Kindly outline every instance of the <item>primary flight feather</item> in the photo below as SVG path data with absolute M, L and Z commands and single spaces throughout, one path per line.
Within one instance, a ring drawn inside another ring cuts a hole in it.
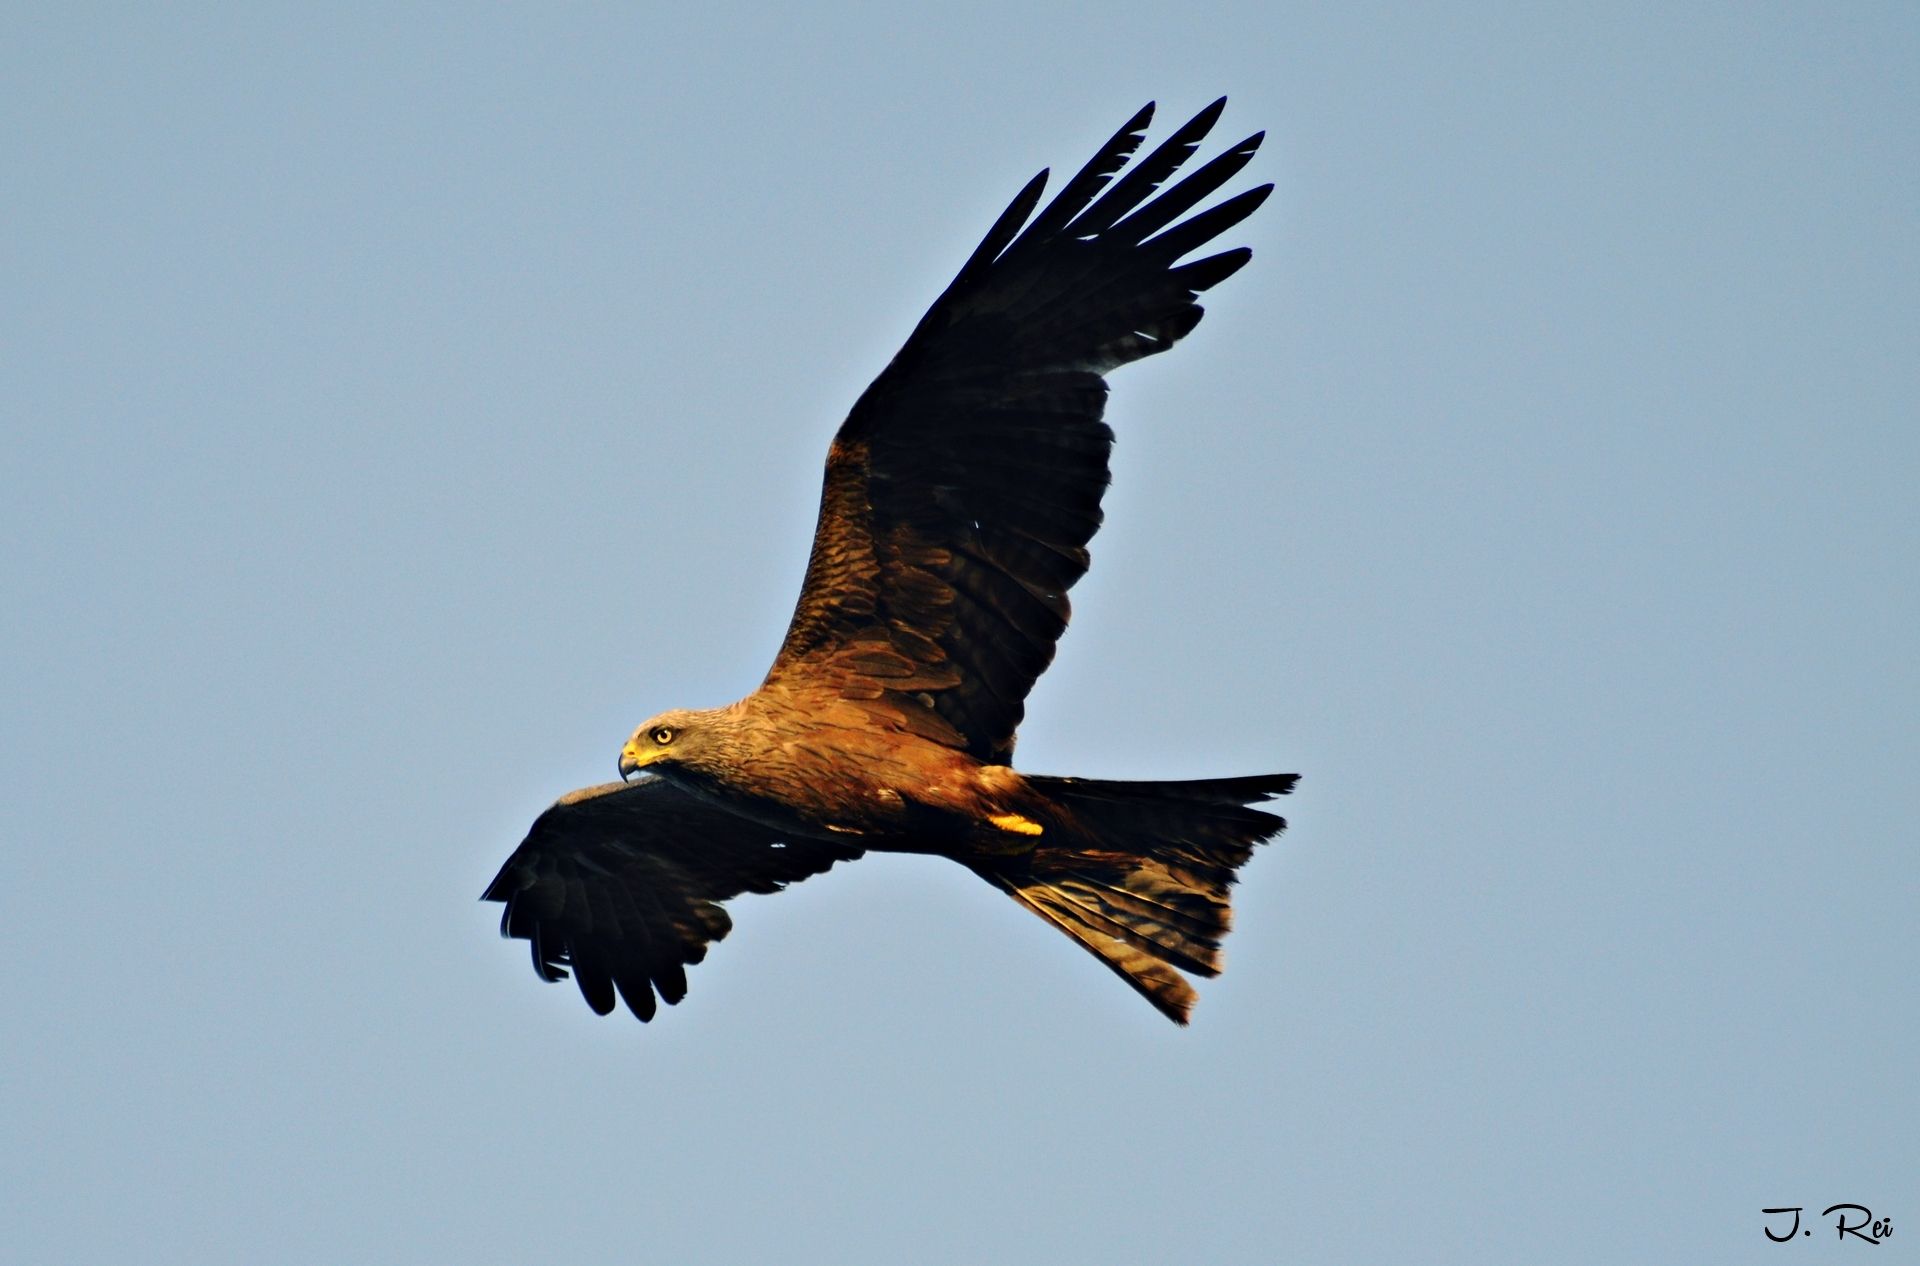
M 664 712 L 637 727 L 619 757 L 622 781 L 571 793 L 543 813 L 483 896 L 504 903 L 502 934 L 530 941 L 535 969 L 547 981 L 572 975 L 591 1008 L 605 1015 L 619 998 L 643 1021 L 686 994 L 685 970 L 732 926 L 721 903 L 743 892 L 770 892 L 870 850 L 932 854 L 958 861 L 1076 940 L 1171 1018 L 1185 1024 L 1196 996 L 1186 974 L 1216 975 L 1236 870 L 1286 823 L 1253 804 L 1293 790 L 1293 773 L 1165 783 L 1030 776 L 1010 767 L 1026 694 L 1051 660 L 1070 613 L 1066 591 L 1085 574 L 1107 484 L 1112 433 L 1102 419 L 1110 370 L 1169 348 L 1200 322 L 1198 296 L 1248 263 L 1246 247 L 1186 259 L 1252 213 L 1272 190 L 1263 184 L 1189 215 L 1251 160 L 1263 136 L 1257 132 L 1162 189 L 1195 152 L 1226 104 L 1220 99 L 1129 166 L 1154 113 L 1145 106 L 1039 211 L 1046 171 L 1023 188 L 850 413 L 829 448 L 821 507 L 802 591 L 788 632 L 760 689 L 726 708 Z

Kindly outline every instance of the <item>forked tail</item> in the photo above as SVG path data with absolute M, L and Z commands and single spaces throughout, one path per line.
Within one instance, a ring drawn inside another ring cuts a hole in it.
M 1182 971 L 1211 978 L 1221 971 L 1220 942 L 1231 926 L 1229 888 L 1256 845 L 1281 833 L 1286 820 L 1250 805 L 1293 790 L 1297 774 L 1171 782 L 1126 782 L 1028 776 L 1027 785 L 1051 804 L 1053 824 L 1031 852 L 1020 856 L 968 863 L 974 871 L 1085 947 L 1177 1024 L 1186 1024 L 1197 994 Z

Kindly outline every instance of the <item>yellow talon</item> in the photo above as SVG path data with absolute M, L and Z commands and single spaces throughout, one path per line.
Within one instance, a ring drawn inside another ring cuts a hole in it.
M 1000 830 L 1031 836 L 1042 835 L 1044 827 L 1021 815 L 1014 813 L 990 815 L 988 821 Z

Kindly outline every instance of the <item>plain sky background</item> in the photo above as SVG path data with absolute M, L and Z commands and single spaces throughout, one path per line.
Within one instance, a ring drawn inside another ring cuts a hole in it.
M 0 22 L 0 532 L 0 929 L 7 966 L 0 996 L 0 1256 L 23 1262 L 1087 1263 L 1825 1261 L 1920 1243 L 1915 477 L 1920 467 L 1920 11 L 1909 5 L 1308 6 L 1119 3 L 1046 6 L 8 6 Z M 1015 189 L 1040 166 L 1072 170 L 1143 100 L 1162 101 L 1157 137 L 1222 91 L 1232 98 L 1215 146 L 1268 129 L 1252 172 L 1279 192 L 1234 238 L 1257 253 L 1179 350 L 1115 376 L 1115 487 L 1058 661 L 1030 701 L 1023 768 L 1113 778 L 1303 771 L 1289 832 L 1246 870 L 1226 972 L 1179 1031 L 1062 938 L 952 865 L 882 856 L 734 908 L 737 928 L 654 1025 L 591 1016 L 572 986 L 543 987 L 477 896 L 538 810 L 564 789 L 608 779 L 628 729 L 662 707 L 724 703 L 758 684 L 797 592 L 830 432 Z M 1849 1201 L 1896 1218 L 1888 1247 L 1765 1243 L 1762 1207 Z

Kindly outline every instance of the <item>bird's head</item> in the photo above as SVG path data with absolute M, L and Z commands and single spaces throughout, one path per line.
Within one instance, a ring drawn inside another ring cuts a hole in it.
M 705 718 L 703 714 L 685 710 L 674 710 L 657 715 L 640 725 L 623 747 L 619 763 L 619 773 L 623 780 L 632 774 L 648 767 L 676 762 L 699 750 L 706 736 Z

